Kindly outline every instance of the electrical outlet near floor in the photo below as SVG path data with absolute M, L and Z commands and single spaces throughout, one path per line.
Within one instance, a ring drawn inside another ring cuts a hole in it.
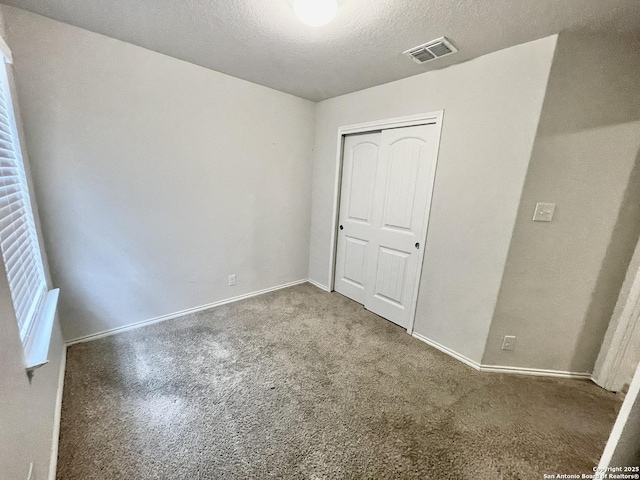
M 234 274 L 230 275 L 229 274 L 228 281 L 229 286 L 235 286 L 236 284 L 236 275 Z
M 503 338 L 502 350 L 506 350 L 510 351 L 514 350 L 516 342 L 516 336 L 512 336 L 506 335 Z

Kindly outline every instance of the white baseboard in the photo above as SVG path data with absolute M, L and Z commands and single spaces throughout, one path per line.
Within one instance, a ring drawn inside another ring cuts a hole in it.
M 480 370 L 480 365 L 479 363 L 440 344 L 420 334 L 413 332 L 412 336 L 443 352 L 477 370 Z
M 326 286 L 314 280 L 310 279 L 306 280 L 311 284 L 327 292 L 330 292 L 329 288 Z
M 90 341 L 176 318 L 267 293 L 307 282 L 325 291 L 329 292 L 329 288 L 311 279 L 303 279 L 280 285 L 211 303 L 138 322 L 74 339 L 66 342 L 67 346 Z M 427 344 L 469 366 L 479 371 L 497 373 L 506 373 L 526 375 L 569 378 L 586 379 L 593 380 L 591 373 L 563 371 L 520 367 L 481 364 L 445 346 L 418 333 L 414 332 L 410 334 L 415 338 Z M 62 396 L 62 386 L 64 379 L 64 368 L 61 374 L 58 394 L 59 398 L 56 405 L 57 425 L 58 432 L 54 432 L 55 436 L 56 451 L 57 453 L 57 441 L 59 430 L 59 419 Z M 52 455 L 52 465 L 55 469 L 54 460 Z M 66 352 L 62 362 L 66 360 Z
M 587 379 L 591 380 L 591 374 L 589 373 L 554 370 L 506 366 L 490 365 L 481 365 L 480 370 L 484 372 L 503 373 L 520 374 L 524 375 L 541 376 L 566 378 L 583 379 Z
M 57 466 L 58 452 L 60 432 L 62 405 L 66 364 L 67 349 L 65 344 L 63 347 L 63 352 L 61 360 L 56 398 L 52 439 L 51 454 L 48 480 L 56 480 Z
M 481 364 L 457 352 L 413 331 L 412 336 L 443 352 L 473 368 L 482 372 L 502 373 L 565 378 L 584 379 L 588 379 L 592 380 L 592 376 L 590 373 L 576 372 L 542 369 L 507 366 L 489 365 Z
M 87 342 L 150 325 L 206 310 L 223 305 L 246 299 L 307 282 L 309 279 L 303 279 L 260 290 L 199 306 L 145 320 L 88 335 L 67 341 L 65 345 L 70 346 L 79 343 Z

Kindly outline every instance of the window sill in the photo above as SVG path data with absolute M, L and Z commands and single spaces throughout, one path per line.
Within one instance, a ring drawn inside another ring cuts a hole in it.
M 26 370 L 30 372 L 48 363 L 48 355 L 57 305 L 59 294 L 59 289 L 54 289 L 46 293 L 34 325 L 34 331 L 29 338 L 24 348 L 25 356 Z

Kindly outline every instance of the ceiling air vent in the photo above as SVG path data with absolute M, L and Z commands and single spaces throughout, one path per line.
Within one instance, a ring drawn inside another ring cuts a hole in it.
M 403 52 L 403 54 L 413 59 L 414 62 L 421 64 L 431 60 L 449 55 L 458 51 L 444 36 L 431 41 Z

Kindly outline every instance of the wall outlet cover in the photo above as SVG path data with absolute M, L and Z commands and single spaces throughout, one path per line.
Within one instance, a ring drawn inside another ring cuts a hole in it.
M 513 351 L 515 347 L 516 341 L 516 336 L 511 336 L 505 335 L 503 338 L 502 350 Z
M 556 204 L 552 203 L 537 203 L 536 206 L 533 218 L 533 221 L 544 222 L 551 222 L 556 208 Z
M 229 274 L 228 281 L 229 286 L 235 286 L 236 284 L 236 275 L 234 274 L 230 275 Z

